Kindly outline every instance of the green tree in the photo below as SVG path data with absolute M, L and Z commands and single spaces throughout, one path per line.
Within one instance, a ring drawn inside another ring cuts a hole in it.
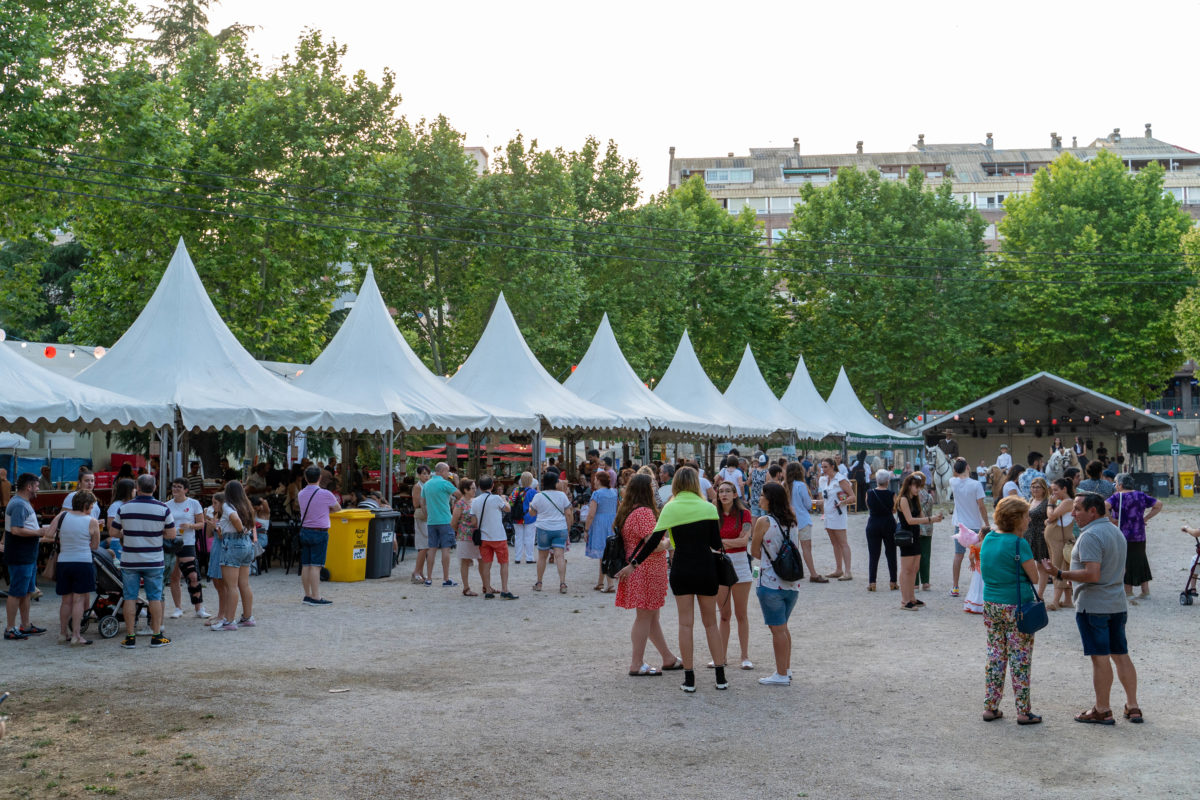
M 222 41 L 205 35 L 163 75 L 141 54 L 90 89 L 89 151 L 127 162 L 110 166 L 101 198 L 77 198 L 71 202 L 72 233 L 95 254 L 76 286 L 76 301 L 70 310 L 71 334 L 79 342 L 110 344 L 140 311 L 166 265 L 178 236 L 185 238 L 216 307 L 243 344 L 260 359 L 311 360 L 326 341 L 325 319 L 346 281 L 339 265 L 354 263 L 357 213 L 350 202 L 328 188 L 348 186 L 382 154 L 394 150 L 402 126 L 396 112 L 400 100 L 389 72 L 376 84 L 360 72 L 348 77 L 342 67 L 345 49 L 310 31 L 276 68 L 265 72 L 237 35 Z M 184 169 L 146 168 L 145 163 Z M 83 174 L 72 168 L 72 181 Z
M 951 182 L 926 189 L 920 170 L 913 169 L 904 181 L 886 181 L 875 171 L 840 169 L 834 182 L 825 187 L 804 186 L 786 237 L 776 246 L 777 261 L 787 279 L 792 302 L 794 350 L 802 350 L 815 382 L 829 390 L 843 364 L 860 392 L 869 391 L 865 405 L 878 411 L 917 412 L 925 402 L 949 407 L 1003 382 L 1007 369 L 994 338 L 994 323 L 1004 317 L 1004 305 L 988 283 L 982 236 L 985 224 L 980 215 L 953 200 Z M 971 353 L 971 358 L 955 358 L 959 353 Z
M 54 245 L 36 238 L 5 244 L 0 248 L 0 283 L 5 291 L 0 294 L 0 325 L 10 337 L 28 340 L 58 342 L 68 328 L 62 312 L 70 307 L 73 299 L 72 284 L 86 258 L 86 250 L 73 240 Z
M 1008 198 L 1000 228 L 1006 272 L 1026 280 L 1009 288 L 1017 312 L 1012 323 L 1012 341 L 1026 373 L 1044 369 L 1134 404 L 1157 394 L 1182 361 L 1170 311 L 1183 299 L 1191 275 L 1181 266 L 1181 236 L 1191 228 L 1191 220 L 1174 199 L 1163 194 L 1163 167 L 1155 162 L 1133 175 L 1117 155 L 1103 151 L 1086 163 L 1067 153 L 1036 175 L 1031 193 Z
M 147 53 L 168 63 L 173 62 L 199 42 L 209 36 L 207 9 L 220 0 L 168 0 L 164 6 L 153 5 L 144 15 L 144 19 L 152 28 L 156 35 L 153 39 L 143 40 L 147 45 Z M 250 32 L 252 26 L 234 23 L 213 36 L 219 42 Z
M 1174 319 L 1174 330 L 1181 347 L 1184 356 L 1191 359 L 1200 359 L 1200 289 L 1193 285 L 1176 307 Z M 1187 267 L 1194 280 L 1200 279 L 1200 229 L 1193 229 L 1182 237 L 1181 245 Z
M 79 86 L 95 81 L 113 65 L 135 13 L 129 0 L 10 0 L 0 4 L 0 169 L 0 181 L 10 184 L 30 185 L 27 177 L 10 171 L 27 167 L 19 159 L 40 156 L 29 147 L 49 149 L 72 145 L 76 140 L 81 120 Z M 57 222 L 54 195 L 9 185 L 0 185 L 0 233 L 6 236 L 24 236 L 36 231 L 46 232 Z

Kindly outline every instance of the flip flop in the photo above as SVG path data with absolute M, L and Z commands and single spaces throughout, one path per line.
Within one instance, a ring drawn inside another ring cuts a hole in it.
M 1023 726 L 1040 724 L 1042 721 L 1042 716 L 1030 713 L 1026 715 L 1026 719 L 1023 720 L 1019 718 L 1017 720 L 1017 724 Z
M 471 597 L 475 597 L 479 594 L 475 592 L 468 589 L 464 589 L 462 593 L 464 596 Z
M 991 710 L 983 712 L 982 719 L 989 722 L 1001 719 L 1005 716 L 1001 710 L 989 711 Z
M 669 671 L 684 670 L 684 664 L 682 659 L 677 658 L 675 662 L 672 665 L 668 666 L 664 664 L 661 668 L 661 671 Z
M 663 675 L 659 670 L 647 664 L 643 664 L 639 670 L 635 671 L 631 671 L 627 674 L 632 677 L 655 677 Z
M 566 594 L 568 591 L 567 584 L 561 582 L 560 586 L 560 590 L 559 590 L 561 594 Z

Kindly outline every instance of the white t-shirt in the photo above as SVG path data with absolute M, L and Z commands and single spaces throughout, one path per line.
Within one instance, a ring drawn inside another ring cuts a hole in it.
M 834 481 L 827 481 L 820 491 L 824 502 L 824 522 L 826 529 L 843 530 L 847 529 L 847 511 L 845 507 L 838 506 L 838 494 L 845 491 L 840 481 L 845 478 L 840 473 Z
M 183 546 L 194 546 L 196 542 L 196 529 L 183 530 L 181 526 L 185 524 L 190 525 L 195 524 L 195 516 L 204 512 L 198 500 L 189 498 L 180 503 L 173 500 L 167 501 L 166 505 L 171 510 L 177 529 L 182 536 Z
M 974 531 L 978 532 L 983 526 L 983 520 L 979 510 L 979 501 L 985 497 L 985 492 L 982 485 L 978 480 L 970 478 L 961 478 L 956 476 L 950 479 L 949 483 L 954 500 L 954 512 L 953 521 L 961 524 Z
M 783 532 L 773 517 L 767 517 L 769 526 L 763 537 L 761 544 L 761 555 L 759 581 L 761 587 L 786 590 L 795 590 L 798 582 L 786 581 L 779 578 L 776 574 L 771 563 L 771 558 L 777 555 L 779 548 L 783 541 Z M 798 530 L 793 527 L 788 530 L 788 535 L 795 546 L 799 549 Z
M 664 505 L 669 501 L 670 501 L 673 495 L 671 484 L 667 483 L 659 487 L 657 494 L 658 501 L 660 506 Z
M 1013 464 L 1012 457 L 1008 452 L 1002 452 L 997 459 L 996 466 L 1006 471 L 1011 469 Z
M 530 503 L 529 509 L 536 512 L 535 527 L 542 530 L 562 530 L 567 528 L 564 510 L 569 507 L 570 502 L 564 493 L 557 490 L 541 490 Z
M 72 503 L 77 491 L 73 491 L 65 497 L 63 505 L 63 510 L 71 511 L 73 508 Z M 100 506 L 99 502 L 96 502 L 92 505 L 90 513 L 92 518 L 98 520 L 100 519 Z
M 498 495 L 488 493 L 479 495 L 472 499 L 470 511 L 479 520 L 482 541 L 503 541 L 507 539 L 503 524 L 502 513 L 509 505 L 506 498 Z
M 707 499 L 709 498 L 709 493 L 712 488 L 712 483 L 701 475 L 699 481 L 701 488 L 701 494 L 702 498 Z
M 717 475 L 724 481 L 731 482 L 735 484 L 740 492 L 745 479 L 743 474 L 740 469 L 727 467 L 721 470 Z
M 1019 488 L 1016 482 L 1012 481 L 1007 481 L 1004 485 L 1001 492 L 1002 498 L 1012 495 L 1016 495 L 1019 496 Z

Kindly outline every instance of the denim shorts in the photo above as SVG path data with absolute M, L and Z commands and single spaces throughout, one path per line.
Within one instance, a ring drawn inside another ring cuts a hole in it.
M 564 549 L 568 541 L 568 533 L 567 529 L 551 530 L 536 528 L 536 546 L 539 551 L 548 551 L 554 549 Z
M 221 540 L 217 537 L 213 537 L 211 544 L 207 569 L 207 577 L 216 580 L 222 579 L 221 565 L 220 562 L 222 545 Z
M 766 626 L 777 626 L 786 625 L 792 611 L 798 601 L 798 591 L 792 590 L 777 589 L 761 586 L 757 588 L 757 593 Z
M 254 549 L 250 537 L 246 535 L 232 537 L 228 536 L 223 540 L 220 561 L 222 567 L 238 568 L 250 566 L 254 559 Z
M 1125 627 L 1127 619 L 1127 612 L 1108 614 L 1098 614 L 1083 612 L 1076 612 L 1076 620 L 1082 642 L 1085 655 L 1092 656 L 1128 655 L 1128 648 L 1125 633 Z
M 300 557 L 300 566 L 324 566 L 326 558 L 328 542 L 328 530 L 323 529 L 301 528 L 299 535 L 301 548 Z
M 957 539 L 953 539 L 954 549 L 954 553 L 957 555 L 966 555 L 967 550 Z
M 428 549 L 448 549 L 454 547 L 456 539 L 453 528 L 450 524 L 427 524 L 428 540 Z
M 9 564 L 7 568 L 9 573 L 10 585 L 8 589 L 9 596 L 18 598 L 33 594 L 36 589 L 36 575 L 37 569 L 36 564 L 23 564 L 17 565 Z
M 154 602 L 161 602 L 163 598 L 163 571 L 158 568 L 123 568 L 122 571 L 124 600 L 134 600 L 138 597 L 139 581 L 143 582 L 147 601 Z

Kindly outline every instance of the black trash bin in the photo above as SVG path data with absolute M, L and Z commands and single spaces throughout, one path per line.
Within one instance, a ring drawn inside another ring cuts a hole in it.
M 1170 475 L 1166 473 L 1152 473 L 1152 486 L 1150 494 L 1157 498 L 1169 498 L 1171 495 L 1171 484 Z
M 401 516 L 399 512 L 388 510 L 377 510 L 369 523 L 367 543 L 366 579 L 386 578 L 391 576 L 393 547 L 396 534 L 397 523 Z

